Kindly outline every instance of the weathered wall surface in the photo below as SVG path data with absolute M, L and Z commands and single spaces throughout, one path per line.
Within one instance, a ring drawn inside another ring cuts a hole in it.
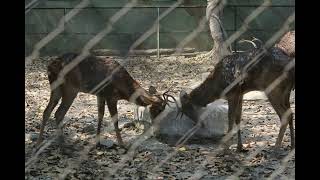
M 80 51 L 89 40 L 106 27 L 110 17 L 130 0 L 91 0 L 89 5 L 68 22 L 64 23 L 65 30 L 41 50 L 41 55 L 52 55 L 69 51 Z M 176 2 L 176 0 L 140 0 L 137 6 L 131 10 L 115 24 L 111 32 L 100 41 L 94 48 L 97 49 L 103 48 L 114 49 L 126 49 L 145 32 L 153 25 L 157 18 L 157 7 L 159 7 L 160 14 L 166 10 L 169 6 Z M 41 39 L 56 28 L 61 18 L 80 2 L 80 0 L 49 0 L 42 1 L 26 14 L 25 19 L 25 51 L 27 56 L 31 52 L 35 44 Z M 180 7 L 172 11 L 170 14 L 160 21 L 160 48 L 174 48 L 189 34 L 198 26 L 199 19 L 205 15 L 205 10 L 206 0 L 193 0 L 188 7 Z M 264 40 L 271 37 L 273 33 L 277 31 L 288 16 L 294 11 L 295 0 L 273 0 L 271 7 L 266 10 L 253 21 L 249 26 L 249 30 L 242 37 L 255 36 Z M 227 7 L 224 10 L 222 21 L 226 30 L 229 35 L 241 27 L 244 19 L 256 8 L 260 5 L 263 0 L 230 0 Z M 194 47 L 200 50 L 209 50 L 212 46 L 212 41 L 209 35 L 207 27 L 199 33 L 197 37 L 185 46 Z M 157 37 L 155 32 L 137 48 L 141 49 L 157 48 Z M 201 12 L 195 16 L 190 15 L 186 9 L 192 9 Z M 28 4 L 30 0 L 24 2 Z

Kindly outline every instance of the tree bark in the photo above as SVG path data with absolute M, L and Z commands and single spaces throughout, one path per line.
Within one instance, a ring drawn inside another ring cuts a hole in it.
M 225 39 L 227 35 L 220 20 L 222 15 L 222 11 L 226 2 L 225 0 L 207 0 L 206 16 L 209 26 L 209 33 L 210 33 L 214 43 L 212 49 L 209 53 L 204 56 L 206 56 L 217 62 L 218 61 L 223 57 L 226 55 L 230 54 L 231 52 L 228 48 L 224 46 Z M 196 17 L 196 18 L 199 24 L 200 23 L 202 14 L 202 12 L 195 10 L 197 9 L 190 8 L 192 9 L 186 9 L 186 10 L 191 16 Z M 191 4 L 191 0 L 185 0 L 183 5 L 189 5 Z
M 207 0 L 207 3 L 206 16 L 209 23 L 210 33 L 211 31 L 211 36 L 214 42 L 212 50 L 208 54 L 210 58 L 215 61 L 219 61 L 221 59 L 225 56 L 231 53 L 229 49 L 224 45 L 226 35 L 223 28 L 223 25 L 220 20 L 222 15 L 222 11 L 225 4 L 224 0 Z

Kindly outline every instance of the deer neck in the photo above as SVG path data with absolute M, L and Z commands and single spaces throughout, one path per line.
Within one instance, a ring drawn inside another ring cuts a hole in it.
M 133 102 L 140 106 L 147 106 L 152 104 L 155 103 L 159 102 L 159 99 L 155 96 L 151 95 L 143 88 L 137 83 L 135 83 L 134 86 L 135 91 L 132 93 L 131 98 L 131 102 Z
M 192 90 L 190 94 L 191 102 L 195 105 L 203 107 L 219 98 L 221 91 L 219 88 L 219 84 L 217 84 L 218 82 L 213 79 L 213 76 L 209 76 L 202 84 L 193 90 Z

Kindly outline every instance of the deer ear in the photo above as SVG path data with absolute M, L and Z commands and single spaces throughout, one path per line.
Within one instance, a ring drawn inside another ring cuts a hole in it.
M 155 87 L 153 86 L 149 86 L 149 94 L 153 95 L 157 94 L 157 91 Z
M 144 103 L 148 104 L 152 104 L 153 102 L 151 99 L 146 97 L 142 95 L 143 96 L 140 96 L 141 99 Z

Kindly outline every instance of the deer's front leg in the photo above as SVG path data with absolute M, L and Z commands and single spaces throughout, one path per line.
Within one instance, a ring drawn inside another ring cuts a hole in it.
M 53 90 L 50 95 L 50 99 L 48 104 L 45 110 L 44 110 L 42 123 L 40 129 L 39 137 L 37 141 L 36 147 L 39 147 L 43 139 L 43 135 L 46 124 L 50 116 L 50 115 L 58 103 L 62 96 L 59 88 L 58 88 L 54 90 Z
M 96 139 L 96 143 L 98 147 L 100 144 L 100 133 L 103 119 L 105 111 L 105 99 L 103 97 L 97 96 L 98 113 L 98 125 Z
M 63 132 L 63 122 L 62 122 L 65 116 L 65 115 L 69 109 L 77 95 L 77 91 L 74 90 L 74 89 L 66 87 L 63 88 L 62 97 L 62 101 L 59 107 L 55 113 L 56 125 L 57 130 L 58 142 L 61 146 L 62 145 L 64 141 Z
M 229 127 L 228 131 L 231 132 L 232 126 L 235 121 L 237 128 L 237 134 L 238 138 L 237 145 L 237 151 L 243 151 L 243 147 L 241 137 L 240 125 L 242 110 L 242 102 L 243 96 L 240 94 L 236 94 L 228 99 L 229 110 L 228 113 L 229 123 Z
M 118 118 L 117 105 L 117 101 L 115 100 L 107 100 L 107 104 L 110 114 L 112 118 L 112 123 L 113 121 L 115 131 L 116 133 L 117 141 L 119 145 L 119 146 L 124 147 L 124 144 L 122 140 L 120 130 L 118 126 Z

